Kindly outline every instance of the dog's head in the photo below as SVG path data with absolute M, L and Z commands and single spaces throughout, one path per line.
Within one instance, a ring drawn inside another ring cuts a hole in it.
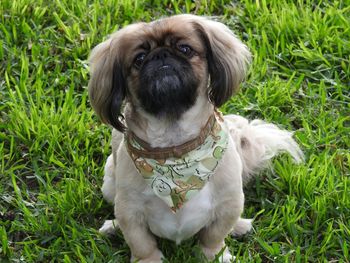
M 198 96 L 205 96 L 214 106 L 218 107 L 225 103 L 237 89 L 245 74 L 247 63 L 251 55 L 245 45 L 222 23 L 212 21 L 205 18 L 192 15 L 179 15 L 147 23 L 139 23 L 130 25 L 114 33 L 105 41 L 94 48 L 90 56 L 91 74 L 89 85 L 89 95 L 93 107 L 102 120 L 120 131 L 126 129 L 120 120 L 122 104 L 124 100 L 130 102 L 133 107 L 160 118 L 178 118 L 194 105 Z

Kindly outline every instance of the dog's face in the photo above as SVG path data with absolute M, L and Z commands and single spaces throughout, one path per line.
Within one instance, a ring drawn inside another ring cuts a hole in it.
M 163 19 L 150 23 L 139 23 L 128 26 L 116 32 L 107 40 L 96 47 L 90 56 L 91 70 L 91 77 L 89 85 L 90 99 L 95 110 L 103 121 L 122 131 L 124 127 L 119 118 L 123 101 L 129 102 L 135 108 L 160 118 L 177 119 L 195 104 L 198 96 L 204 96 L 217 107 L 226 102 L 236 89 L 244 76 L 247 63 L 250 55 L 245 45 L 240 42 L 227 27 L 220 23 L 211 21 L 204 18 L 191 15 L 180 15 Z
M 198 90 L 207 81 L 207 71 L 206 48 L 195 31 L 192 25 L 184 24 L 179 25 L 174 21 L 169 20 L 164 22 L 157 22 L 150 24 L 141 24 L 135 25 L 139 28 L 127 36 L 131 43 L 129 48 L 125 48 L 123 63 L 126 79 L 126 87 L 130 93 L 133 104 L 139 104 L 146 112 L 160 117 L 177 118 L 194 104 L 197 97 Z M 182 27 L 182 30 L 176 27 Z

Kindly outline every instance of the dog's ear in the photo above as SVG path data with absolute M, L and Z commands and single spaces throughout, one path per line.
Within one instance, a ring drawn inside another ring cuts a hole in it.
M 225 103 L 238 89 L 239 85 L 242 81 L 244 79 L 251 55 L 248 49 L 233 33 L 228 27 L 221 23 L 203 18 L 194 21 L 194 25 L 199 33 L 207 49 L 207 55 L 208 67 L 210 78 L 210 84 L 208 94 L 210 101 L 217 107 L 219 107 Z
M 122 118 L 121 111 L 123 101 L 126 95 L 126 83 L 123 72 L 122 64 L 118 55 L 118 46 L 112 43 L 116 40 L 112 37 L 96 46 L 92 51 L 89 58 L 90 68 L 89 95 L 91 103 L 95 111 L 102 121 L 113 126 L 116 129 L 122 132 L 125 131 L 125 125 L 119 120 Z

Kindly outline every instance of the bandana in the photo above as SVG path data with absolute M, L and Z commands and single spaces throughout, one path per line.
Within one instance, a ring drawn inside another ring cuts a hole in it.
M 152 189 L 154 193 L 166 203 L 175 212 L 187 201 L 189 200 L 200 191 L 213 174 L 227 148 L 228 140 L 227 130 L 223 128 L 224 122 L 221 113 L 216 112 L 208 121 L 197 138 L 180 146 L 165 148 L 150 148 L 147 143 L 138 138 L 133 133 L 127 133 L 125 144 L 129 154 L 133 161 L 137 170 L 143 177 Z

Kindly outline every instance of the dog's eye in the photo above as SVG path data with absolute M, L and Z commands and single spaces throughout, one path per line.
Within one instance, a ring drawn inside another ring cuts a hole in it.
M 146 53 L 142 52 L 143 53 L 140 53 L 135 57 L 134 62 L 135 67 L 139 69 L 142 65 L 146 56 Z
M 182 53 L 187 56 L 191 56 L 193 53 L 193 51 L 191 47 L 187 45 L 179 45 L 178 48 L 178 50 Z

